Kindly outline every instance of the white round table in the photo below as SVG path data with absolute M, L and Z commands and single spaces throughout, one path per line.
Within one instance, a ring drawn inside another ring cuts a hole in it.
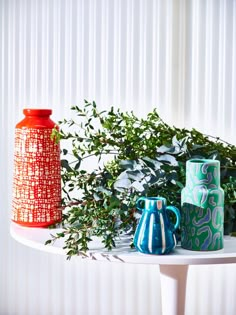
M 99 260 L 104 260 L 112 262 L 139 264 L 154 264 L 160 266 L 161 287 L 162 301 L 162 315 L 183 315 L 185 308 L 185 295 L 188 270 L 189 265 L 223 264 L 236 263 L 236 238 L 232 237 L 225 237 L 224 242 L 224 249 L 218 251 L 206 252 L 197 252 L 185 250 L 178 245 L 170 255 L 148 255 L 140 253 L 130 247 L 131 238 L 124 236 L 117 242 L 117 247 L 111 251 L 104 249 L 102 244 L 97 237 L 90 243 L 90 249 L 87 254 L 86 259 Z M 13 238 L 24 245 L 40 250 L 56 254 L 67 255 L 63 249 L 64 243 L 64 239 L 59 239 L 52 245 L 45 245 L 46 240 L 51 239 L 51 234 L 55 235 L 63 230 L 61 229 L 33 228 L 23 227 L 14 223 L 11 223 L 10 231 Z M 78 255 L 78 257 L 85 257 Z

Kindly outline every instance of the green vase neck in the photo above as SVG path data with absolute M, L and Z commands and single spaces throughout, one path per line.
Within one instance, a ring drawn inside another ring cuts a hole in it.
M 204 159 L 194 159 L 187 161 L 186 170 L 186 185 L 188 186 L 199 185 L 203 185 L 208 187 L 209 188 L 215 188 L 220 186 L 220 162 L 216 160 Z

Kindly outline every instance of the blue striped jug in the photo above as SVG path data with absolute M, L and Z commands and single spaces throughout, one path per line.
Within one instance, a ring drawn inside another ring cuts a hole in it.
M 138 210 L 142 211 L 142 215 L 134 235 L 134 244 L 136 249 L 141 252 L 147 254 L 167 254 L 172 251 L 176 245 L 176 241 L 175 230 L 179 227 L 180 221 L 180 213 L 177 207 L 171 206 L 166 206 L 166 199 L 162 197 L 140 197 L 137 201 L 136 206 Z M 176 218 L 175 223 L 172 223 L 170 217 L 170 212 L 174 213 Z

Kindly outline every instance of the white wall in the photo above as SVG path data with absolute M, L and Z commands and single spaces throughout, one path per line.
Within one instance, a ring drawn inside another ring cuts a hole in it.
M 235 126 L 236 116 L 236 1 L 136 0 L 0 0 L 0 193 L 1 217 L 0 224 L 0 315 L 63 314 L 100 315 L 142 315 L 161 314 L 161 304 L 158 266 L 129 266 L 91 262 L 79 262 L 75 259 L 69 262 L 63 258 L 29 249 L 11 239 L 9 235 L 9 221 L 11 209 L 12 166 L 14 143 L 14 126 L 22 117 L 22 108 L 27 107 L 48 107 L 53 109 L 55 122 L 69 114 L 69 107 L 74 104 L 81 104 L 84 98 L 96 101 L 101 109 L 112 105 L 144 115 L 155 107 L 166 121 L 179 126 L 194 127 L 212 135 L 219 136 L 232 143 L 236 142 Z M 207 266 L 191 267 L 187 291 L 186 314 L 217 314 L 232 315 L 236 313 L 236 265 L 224 266 Z

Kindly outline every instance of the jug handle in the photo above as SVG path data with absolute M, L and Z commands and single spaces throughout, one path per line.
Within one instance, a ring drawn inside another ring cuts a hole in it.
M 137 200 L 136 204 L 136 208 L 141 211 L 142 211 L 144 210 L 145 209 L 140 207 L 140 202 L 143 201 L 144 201 L 148 198 L 144 197 L 141 197 Z
M 176 218 L 176 222 L 174 226 L 173 231 L 174 231 L 179 227 L 180 223 L 180 218 L 181 218 L 180 214 L 179 209 L 174 206 L 168 206 L 167 205 L 166 210 L 171 211 L 175 214 Z

